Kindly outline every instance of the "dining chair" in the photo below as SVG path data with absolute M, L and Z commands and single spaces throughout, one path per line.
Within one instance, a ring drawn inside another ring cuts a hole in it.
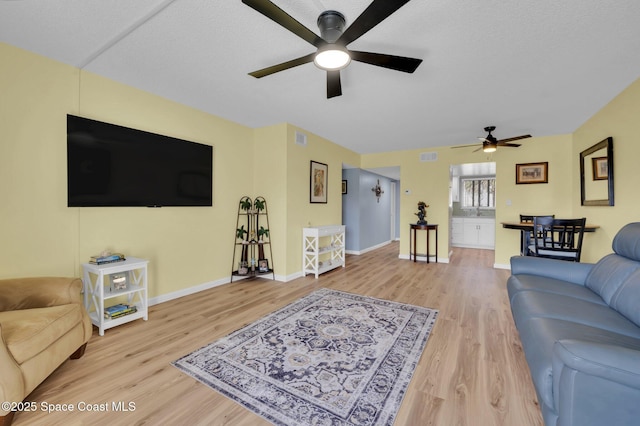
M 531 253 L 529 253 L 529 247 L 533 238 L 533 230 L 522 230 L 521 233 L 520 243 L 521 251 L 520 256 L 534 255 Z M 535 215 L 528 215 L 520 214 L 520 223 L 529 223 L 533 224 L 534 219 Z M 539 217 L 547 217 L 554 218 L 556 215 L 543 215 Z
M 534 221 L 533 243 L 529 247 L 529 251 L 533 256 L 551 258 L 576 262 L 580 262 L 584 231 L 586 218 L 574 219 L 558 219 L 539 216 L 535 216 Z

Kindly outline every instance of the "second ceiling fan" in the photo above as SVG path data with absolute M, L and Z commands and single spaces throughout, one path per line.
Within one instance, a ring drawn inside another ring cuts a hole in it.
M 482 141 L 482 146 L 473 151 L 475 152 L 481 150 L 487 153 L 495 152 L 498 146 L 509 147 L 517 147 L 521 146 L 520 144 L 510 143 L 514 141 L 532 137 L 528 134 L 499 140 L 491 134 L 496 128 L 495 126 L 488 126 L 483 129 L 489 134 L 485 137 L 477 138 Z M 472 145 L 464 145 L 451 147 L 454 148 L 461 148 L 473 146 L 477 146 L 477 143 Z
M 340 12 L 329 10 L 320 14 L 317 21 L 322 36 L 317 35 L 281 9 L 269 0 L 242 0 L 242 2 L 316 47 L 317 51 L 295 59 L 249 73 L 253 77 L 259 78 L 300 65 L 312 62 L 327 72 L 327 98 L 331 98 L 342 94 L 340 78 L 340 70 L 347 66 L 352 60 L 408 73 L 413 73 L 423 60 L 419 59 L 369 52 L 364 52 L 347 49 L 347 45 L 359 38 L 392 14 L 410 0 L 374 0 L 365 10 L 348 28 L 344 29 L 346 21 L 344 17 Z

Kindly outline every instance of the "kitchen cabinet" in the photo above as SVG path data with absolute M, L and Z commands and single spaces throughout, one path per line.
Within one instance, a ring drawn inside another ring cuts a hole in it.
M 474 248 L 495 249 L 495 218 L 470 217 L 452 218 L 451 237 L 452 246 Z

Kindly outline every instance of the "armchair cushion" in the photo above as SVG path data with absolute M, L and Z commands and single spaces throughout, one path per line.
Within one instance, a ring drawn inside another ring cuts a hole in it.
M 73 279 L 56 277 L 39 277 L 35 278 L 28 278 L 6 279 L 0 281 L 0 312 L 7 311 L 55 306 L 72 303 L 77 303 L 82 304 L 82 281 L 77 278 Z
M 2 324 L 2 336 L 9 351 L 17 363 L 21 364 L 43 351 L 77 325 L 82 325 L 83 318 L 80 304 L 66 304 L 65 305 L 49 307 L 0 312 L 0 324 Z
M 0 279 L 0 401 L 19 402 L 29 395 L 34 389 L 68 358 L 78 358 L 84 353 L 84 349 L 92 334 L 92 324 L 81 297 L 82 281 L 76 278 L 42 277 L 38 278 Z M 13 413 L 0 408 L 0 425 L 9 425 L 13 417 Z

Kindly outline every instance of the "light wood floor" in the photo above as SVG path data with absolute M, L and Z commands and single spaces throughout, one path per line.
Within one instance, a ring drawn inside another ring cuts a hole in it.
M 439 309 L 438 318 L 406 394 L 394 425 L 502 425 L 535 426 L 543 424 L 517 332 L 513 324 L 505 286 L 509 271 L 492 269 L 493 251 L 456 248 L 449 264 L 417 263 L 398 259 L 398 242 L 377 250 L 360 256 L 347 256 L 347 268 L 332 271 L 315 279 L 312 275 L 286 283 L 263 280 L 233 283 L 151 307 L 148 322 L 140 320 L 105 331 L 104 337 L 99 337 L 96 329 L 83 358 L 66 362 L 25 400 L 38 403 L 37 412 L 16 413 L 14 425 L 173 425 L 217 425 L 250 426 L 271 424 L 171 366 L 170 362 L 319 288 L 324 287 Z M 71 404 L 76 411 L 48 414 L 39 409 L 45 404 Z M 108 404 L 109 412 L 78 412 L 84 404 Z M 113 412 L 111 404 L 118 401 L 135 404 L 135 411 Z

